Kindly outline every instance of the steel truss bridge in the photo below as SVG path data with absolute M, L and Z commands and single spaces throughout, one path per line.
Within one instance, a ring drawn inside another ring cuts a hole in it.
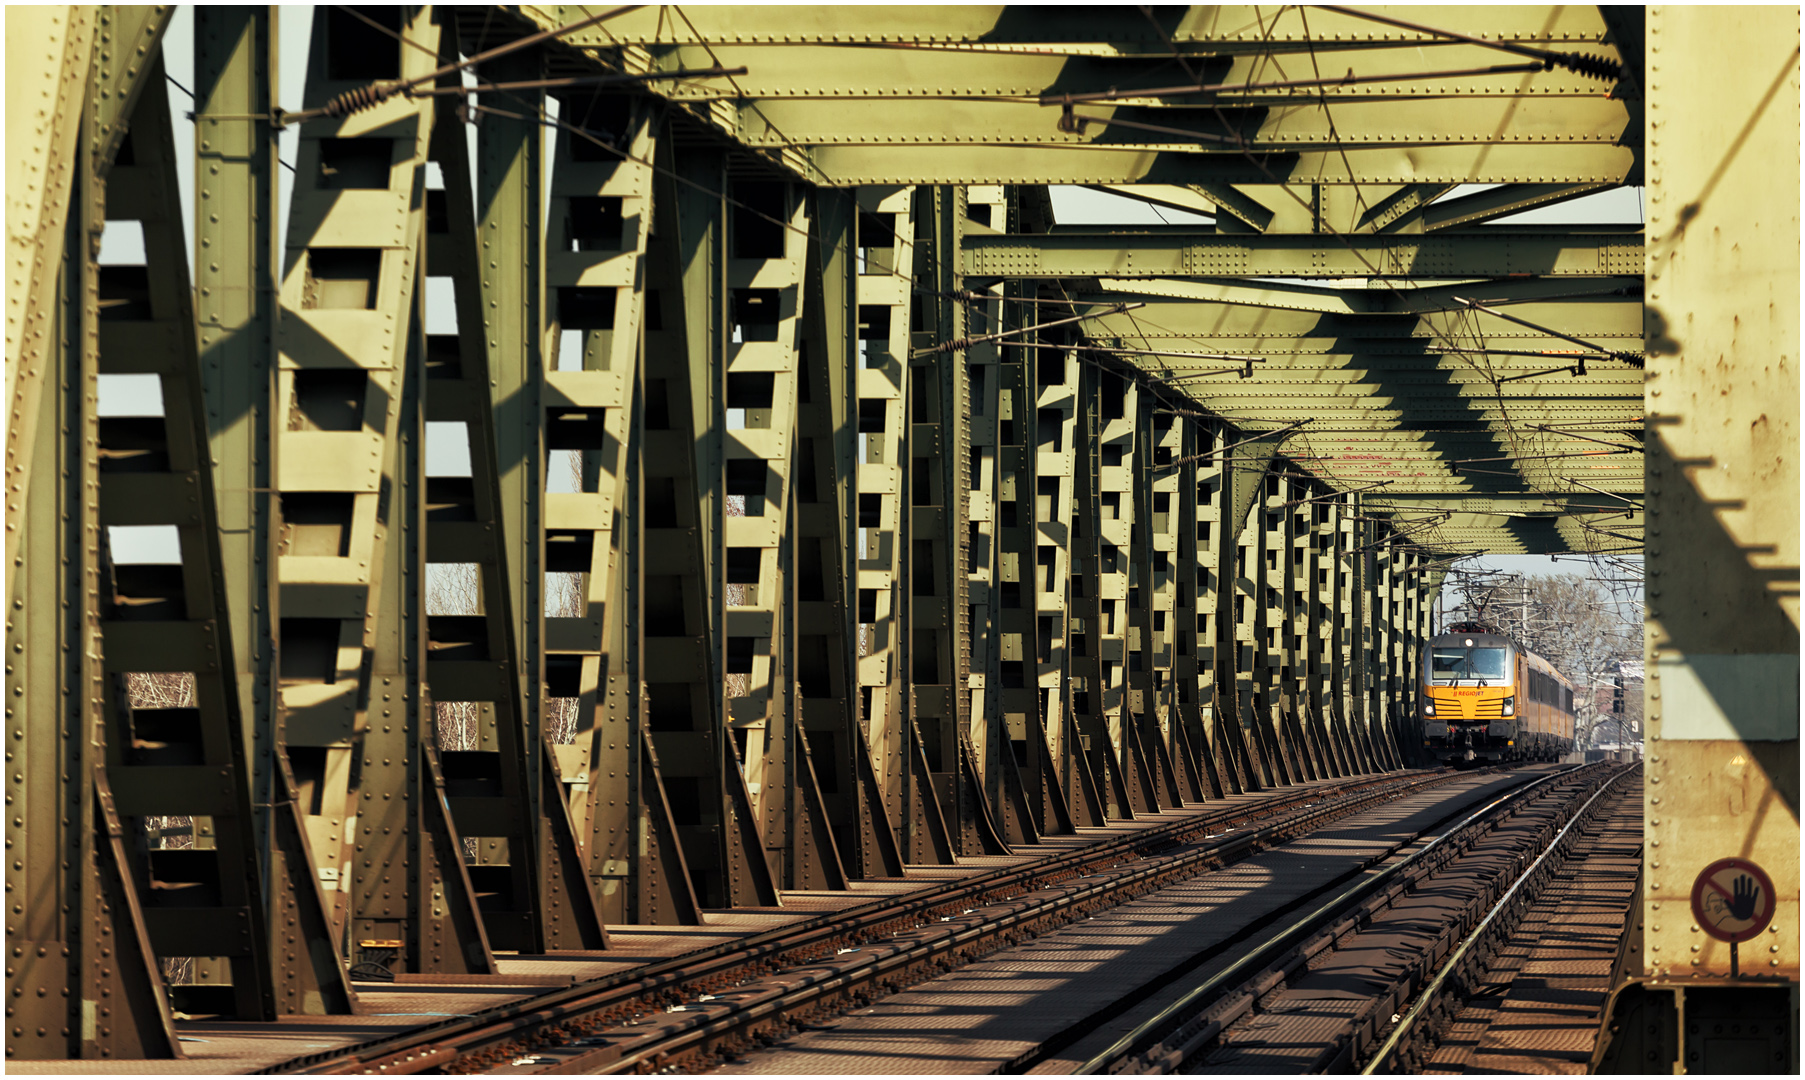
M 300 102 L 279 99 L 276 8 L 196 6 L 191 88 L 166 77 L 171 6 L 8 9 L 7 555 L 7 1055 L 19 1059 L 177 1056 L 171 1010 L 254 1018 L 354 1010 L 353 965 L 447 974 L 494 972 L 496 953 L 608 949 L 608 924 L 697 923 L 708 909 L 763 904 L 1226 794 L 1407 764 L 1417 649 L 1448 562 L 1477 551 L 1649 553 L 1650 670 L 1719 712 L 1722 731 L 1674 736 L 1669 799 L 1723 739 L 1755 757 L 1753 803 L 1710 827 L 1796 882 L 1797 641 L 1797 15 L 1612 7 L 1194 8 L 318 7 Z M 1087 185 L 1208 221 L 1141 229 L 1060 225 L 1048 185 Z M 1496 219 L 1618 187 L 1647 187 L 1649 225 L 1508 225 Z M 136 225 L 143 262 L 101 265 L 102 232 Z M 179 555 L 135 563 L 131 530 L 175 530 Z M 1771 972 L 1797 979 L 1796 931 Z M 192 125 L 193 161 L 177 161 L 176 124 Z M 1667 729 L 1651 699 L 1651 755 Z

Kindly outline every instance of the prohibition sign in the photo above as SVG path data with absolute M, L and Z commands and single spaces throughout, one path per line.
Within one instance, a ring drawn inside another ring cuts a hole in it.
M 1755 938 L 1767 927 L 1775 911 L 1776 895 L 1772 880 L 1766 872 L 1750 861 L 1738 858 L 1724 858 L 1711 863 L 1698 876 L 1691 891 L 1691 909 L 1700 929 L 1712 937 L 1733 944 Z

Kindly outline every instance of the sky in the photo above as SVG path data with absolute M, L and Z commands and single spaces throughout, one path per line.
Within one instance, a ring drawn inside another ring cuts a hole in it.
M 1051 191 L 1056 220 L 1063 224 L 1128 226 L 1203 223 L 1210 219 L 1082 187 L 1056 186 Z M 1643 220 L 1642 188 L 1622 188 L 1501 219 L 1496 224 L 1640 224 Z M 308 4 L 279 6 L 279 98 L 285 109 L 301 108 L 314 8 Z M 162 408 L 155 376 L 102 376 L 100 400 L 101 415 L 156 415 Z M 173 527 L 114 527 L 111 539 L 116 556 L 136 562 L 177 562 L 180 558 Z M 193 253 L 192 191 L 193 127 L 186 114 L 194 104 L 174 85 L 169 93 L 174 127 L 188 248 Z M 193 8 L 179 5 L 164 39 L 167 75 L 179 86 L 193 89 Z M 468 448 L 457 425 L 428 424 L 427 469 L 431 475 L 468 475 Z M 1501 555 L 1466 560 L 1460 565 L 1527 574 L 1577 572 L 1585 566 L 1584 558 Z M 102 236 L 102 264 L 138 264 L 144 260 L 141 235 L 115 224 Z M 448 281 L 429 279 L 426 307 L 428 333 L 453 331 Z M 279 156 L 293 164 L 299 135 L 292 127 L 280 134 Z M 284 168 L 279 175 L 280 220 L 284 220 L 294 175 Z M 550 491 L 571 490 L 567 469 L 550 468 Z M 1450 199 L 1485 187 L 1469 184 L 1451 192 Z M 565 356 L 578 355 L 575 348 L 560 349 Z

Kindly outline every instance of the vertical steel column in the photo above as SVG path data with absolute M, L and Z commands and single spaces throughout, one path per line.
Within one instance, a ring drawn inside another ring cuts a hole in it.
M 998 706 L 1003 652 L 1019 658 L 1020 639 L 1002 640 L 999 629 L 1000 590 L 995 587 L 999 551 L 997 534 L 999 403 L 999 343 L 977 341 L 964 350 L 968 408 L 965 412 L 966 471 L 961 482 L 967 512 L 961 517 L 967 547 L 964 564 L 967 606 L 954 612 L 955 622 L 962 616 L 967 627 L 961 651 L 966 675 L 954 692 L 968 697 L 964 734 L 971 751 L 974 791 L 1007 832 L 1021 830 L 1005 803 L 1002 753 L 1006 739 Z M 968 230 L 1007 226 L 1007 212 L 1002 185 L 965 186 L 959 235 Z M 1000 327 L 1002 287 L 994 284 L 979 292 L 974 286 L 960 290 L 981 299 L 961 301 L 969 330 L 979 333 L 994 332 Z M 955 269 L 962 272 L 961 255 L 954 255 Z
M 1195 419 L 1179 418 L 1175 426 L 1178 430 L 1176 522 L 1177 540 L 1173 643 L 1176 723 L 1187 736 L 1203 797 L 1219 798 L 1238 790 L 1218 726 L 1216 671 L 1217 642 L 1213 634 L 1218 603 L 1220 463 L 1213 457 L 1204 461 L 1205 447 L 1213 441 L 1209 429 Z
M 26 302 L 23 320 L 9 320 L 8 379 L 12 413 L 8 437 L 7 507 L 9 604 L 6 631 L 8 700 L 7 839 L 7 1055 L 9 1059 L 180 1057 L 162 975 L 148 936 L 126 848 L 138 843 L 117 820 L 106 782 L 106 699 L 111 696 L 102 656 L 102 517 L 95 494 L 99 484 L 100 279 L 95 261 L 104 220 L 102 172 L 110 156 L 93 153 L 99 111 L 92 106 L 94 15 L 85 9 L 35 9 L 7 14 L 8 35 L 30 34 L 61 61 L 35 90 L 62 108 L 34 119 L 23 152 L 35 187 L 9 210 L 9 253 L 28 275 L 10 282 L 9 299 Z M 9 94 L 9 118 L 19 94 Z
M 909 551 L 912 493 L 909 455 L 911 426 L 910 404 L 912 319 L 920 305 L 911 294 L 916 264 L 915 192 L 914 188 L 858 188 L 860 266 L 856 289 L 859 330 L 859 359 L 856 375 L 859 405 L 857 582 L 860 647 L 858 688 L 874 766 L 903 859 L 908 862 L 951 862 L 952 846 L 939 802 L 919 765 L 921 750 L 911 711 Z
M 672 182 L 655 190 L 655 213 L 660 214 L 650 268 L 660 297 L 662 334 L 648 333 L 645 357 L 647 452 L 644 588 L 648 722 L 697 897 L 704 906 L 775 905 L 779 899 L 748 793 L 748 761 L 730 726 L 724 697 L 727 668 L 725 536 L 728 506 L 725 434 L 727 357 L 731 342 L 726 159 L 710 150 L 685 150 L 671 159 Z M 671 510 L 661 509 L 668 489 Z M 654 444 L 652 430 L 667 432 Z
M 454 112 L 436 113 L 430 147 L 441 185 L 427 190 L 424 274 L 450 294 L 455 333 L 425 335 L 423 369 L 410 372 L 422 388 L 425 421 L 455 433 L 469 463 L 462 472 L 444 450 L 419 479 L 425 495 L 409 505 L 424 508 L 413 542 L 427 594 L 415 617 L 423 626 L 422 667 L 426 686 L 415 756 L 416 797 L 410 917 L 404 955 L 411 971 L 453 974 L 494 972 L 491 927 L 498 945 L 514 947 L 526 936 L 520 912 L 533 901 L 527 870 L 498 860 L 502 844 L 512 851 L 530 843 L 519 773 L 504 746 L 518 745 L 521 708 L 518 678 L 519 655 L 505 558 L 496 427 L 487 341 L 493 324 L 483 317 L 481 259 L 466 129 Z M 441 60 L 456 57 L 456 43 L 449 20 L 442 23 Z M 468 864 L 465 838 L 476 851 L 478 865 Z M 491 902 L 479 911 L 478 886 Z
M 280 1012 L 348 1012 L 354 1006 L 342 958 L 332 944 L 329 909 L 315 869 L 282 740 L 276 682 L 278 620 L 273 488 L 274 339 L 278 260 L 276 197 L 277 142 L 274 126 L 267 119 L 242 119 L 271 113 L 277 81 L 277 14 L 273 7 L 206 6 L 195 11 L 196 168 L 195 269 L 200 357 L 221 530 L 219 540 L 239 694 L 252 773 L 253 829 L 267 895 L 276 994 Z
M 1351 553 L 1355 545 L 1354 501 L 1358 496 L 1348 495 L 1325 501 L 1328 554 L 1323 563 L 1328 579 L 1332 642 L 1327 665 L 1327 698 L 1324 706 L 1349 749 L 1350 767 L 1354 772 L 1371 773 L 1383 767 L 1374 760 L 1370 738 L 1363 722 L 1359 664 L 1360 632 L 1357 603 L 1358 557 Z
M 517 670 L 508 673 L 515 681 L 520 723 L 498 709 L 496 751 L 468 761 L 485 799 L 497 794 L 514 805 L 510 814 L 493 814 L 486 827 L 460 820 L 459 831 L 478 836 L 481 860 L 470 872 L 479 893 L 506 893 L 510 900 L 484 913 L 492 945 L 534 953 L 552 948 L 601 948 L 606 940 L 575 842 L 566 798 L 547 736 L 545 577 L 555 567 L 583 564 L 581 556 L 548 553 L 547 450 L 561 446 L 573 426 L 582 445 L 587 428 L 604 429 L 607 404 L 621 404 L 618 379 L 568 377 L 577 399 L 569 410 L 577 419 L 551 427 L 552 417 L 564 418 L 568 396 L 548 378 L 545 297 L 543 94 L 530 90 L 514 96 L 507 111 L 524 117 L 485 114 L 478 128 L 477 196 L 482 305 L 493 411 L 502 541 L 499 607 L 511 609 Z M 529 80 L 542 73 L 543 59 L 536 51 L 511 54 L 488 66 L 487 78 Z M 572 536 L 570 547 L 590 547 Z
M 1074 690 L 1074 682 L 1090 676 L 1090 652 L 1079 655 L 1076 648 L 1086 641 L 1082 627 L 1093 607 L 1094 589 L 1083 591 L 1085 563 L 1077 540 L 1079 489 L 1090 490 L 1089 440 L 1080 454 L 1079 400 L 1085 367 L 1073 349 L 1048 347 L 1034 351 L 1032 388 L 1035 462 L 1031 509 L 1035 540 L 1034 585 L 1037 620 L 1037 693 L 1052 766 L 1076 825 L 1105 825 L 1107 803 L 1101 785 L 1110 782 L 1101 762 L 1102 744 L 1092 745 L 1088 691 Z
M 1302 693 L 1302 658 L 1305 647 L 1304 592 L 1298 576 L 1302 568 L 1301 539 L 1293 507 L 1285 506 L 1299 496 L 1293 463 L 1275 462 L 1276 473 L 1268 477 L 1268 497 L 1265 502 L 1269 608 L 1274 616 L 1268 632 L 1272 695 L 1267 713 L 1288 765 L 1291 782 L 1322 777 L 1319 758 L 1304 719 Z
M 1219 422 L 1193 424 L 1193 443 L 1198 460 L 1196 501 L 1200 591 L 1198 617 L 1199 676 L 1201 681 L 1199 698 L 1208 705 L 1202 713 L 1208 743 L 1215 755 L 1224 795 L 1248 791 L 1250 767 L 1241 731 L 1237 669 L 1241 653 L 1235 627 L 1239 599 L 1237 558 L 1239 528 L 1227 524 L 1234 513 L 1231 452 L 1216 452 L 1216 446 L 1233 441 L 1228 426 Z M 1202 661 L 1207 648 L 1207 668 Z
M 1291 483 L 1291 516 L 1292 538 L 1292 598 L 1298 607 L 1295 632 L 1299 639 L 1294 674 L 1299 693 L 1296 720 L 1315 752 L 1320 777 L 1346 777 L 1347 756 L 1328 721 L 1327 698 L 1323 684 L 1334 624 L 1327 606 L 1328 572 L 1323 561 L 1323 503 L 1304 501 L 1326 493 L 1308 480 L 1294 479 Z
M 1396 538 L 1381 535 L 1382 546 L 1377 549 L 1379 600 L 1379 621 L 1383 631 L 1378 659 L 1379 711 L 1387 742 L 1401 752 L 1412 750 L 1403 741 L 1401 682 L 1402 654 L 1404 647 L 1404 613 L 1398 572 L 1400 556 L 1396 544 L 1383 541 Z
M 699 151 L 679 158 L 679 168 L 689 182 L 677 196 L 688 363 L 691 435 L 700 510 L 700 568 L 707 586 L 706 617 L 709 665 L 718 679 L 708 686 L 709 714 L 716 718 L 718 756 L 707 779 L 727 818 L 717 826 L 725 835 L 726 903 L 778 903 L 771 862 L 767 860 L 749 787 L 757 781 L 752 753 L 740 740 L 727 705 L 726 675 L 751 662 L 756 643 L 745 635 L 744 652 L 729 653 L 727 614 L 727 520 L 733 488 L 727 481 L 727 365 L 733 344 L 733 292 L 729 286 L 729 261 L 733 256 L 731 199 L 726 158 Z M 764 494 L 765 477 L 760 472 L 748 481 L 755 494 Z
M 1134 429 L 1125 409 L 1128 390 L 1122 378 L 1074 356 L 1080 365 L 1077 394 L 1073 510 L 1073 670 L 1082 676 L 1083 688 L 1073 687 L 1073 707 L 1085 747 L 1103 792 L 1108 816 L 1124 819 L 1157 808 L 1139 770 L 1132 724 L 1124 732 L 1122 672 L 1125 662 L 1127 578 L 1125 560 L 1133 507 L 1121 505 Z
M 96 689 L 105 719 L 106 766 L 97 777 L 109 828 L 123 828 L 123 853 L 143 906 L 150 947 L 159 958 L 194 957 L 193 983 L 175 987 L 175 1008 L 268 1020 L 276 1014 L 242 715 L 229 627 L 194 318 L 182 233 L 175 156 L 160 53 L 152 52 L 131 124 L 131 142 L 108 178 L 117 193 L 107 211 L 114 221 L 137 221 L 144 241 L 145 264 L 100 268 L 99 375 L 132 376 L 97 422 L 99 463 L 94 496 L 109 541 L 101 545 L 100 621 L 108 686 Z M 192 817 L 195 841 L 185 849 L 139 846 L 139 830 L 170 816 Z M 110 545 L 124 527 L 175 533 L 176 562 L 158 562 L 139 544 Z M 160 680 L 187 700 L 147 702 L 137 692 L 146 677 Z M 95 105 L 91 152 L 101 158 L 106 105 Z M 341 1008 L 349 991 L 331 962 L 313 973 L 335 984 Z
M 563 588 L 546 587 L 554 607 L 544 615 L 547 735 L 575 835 L 586 838 L 584 859 L 594 900 L 612 922 L 694 922 L 700 918 L 656 765 L 643 731 L 642 644 L 639 580 L 628 564 L 639 557 L 643 416 L 635 413 L 647 299 L 647 252 L 652 222 L 653 167 L 656 139 L 648 100 L 574 95 L 561 102 L 560 116 L 579 127 L 560 131 L 555 141 L 545 253 L 549 342 L 557 346 L 542 392 L 546 455 L 544 533 L 546 574 L 565 576 Z M 560 842 L 558 808 L 552 804 L 553 842 Z M 562 714 L 550 725 L 554 702 Z
M 1327 683 L 1334 649 L 1333 585 L 1327 553 L 1332 549 L 1333 537 L 1327 530 L 1327 500 L 1303 502 L 1292 510 L 1299 534 L 1302 556 L 1299 583 L 1303 596 L 1304 617 L 1302 621 L 1304 646 L 1299 675 L 1303 693 L 1302 719 L 1320 747 L 1325 767 L 1331 776 L 1347 776 L 1350 770 L 1347 750 L 1331 710 Z M 1316 499 L 1330 493 L 1317 490 L 1315 483 L 1298 484 L 1298 499 Z
M 1071 833 L 1073 825 L 1064 779 L 1065 766 L 1050 747 L 1040 673 L 1055 646 L 1054 624 L 1062 610 L 1043 611 L 1047 571 L 1038 565 L 1039 550 L 1036 494 L 1039 478 L 1036 444 L 1036 367 L 1041 363 L 1060 364 L 1064 357 L 1057 351 L 1009 346 L 1002 350 L 997 373 L 998 396 L 997 567 L 995 608 L 1003 644 L 997 667 L 1001 686 L 994 693 L 1007 743 L 1001 764 L 1021 787 L 1021 814 L 1005 813 L 1005 836 L 1011 843 L 1028 842 L 1033 833 Z M 1036 322 L 1037 305 L 1008 302 L 1021 296 L 1024 285 L 1007 285 L 1003 317 L 1011 327 Z M 1020 213 L 1012 199 L 1010 226 Z M 1015 822 L 1016 815 L 1028 819 L 1026 829 Z M 1060 653 L 1064 653 L 1062 631 L 1058 636 Z
M 1281 579 L 1277 559 L 1283 544 L 1274 534 L 1277 524 L 1268 505 L 1278 499 L 1271 475 L 1277 459 L 1267 457 L 1259 467 L 1237 460 L 1235 482 L 1248 485 L 1251 503 L 1242 537 L 1243 561 L 1247 608 L 1243 622 L 1249 651 L 1246 679 L 1247 698 L 1245 720 L 1260 751 L 1262 782 L 1267 786 L 1290 785 L 1295 771 L 1288 745 L 1282 738 L 1277 697 L 1279 689 L 1278 636 L 1282 622 L 1282 603 L 1275 583 Z
M 1374 622 L 1374 576 L 1373 555 L 1367 548 L 1367 539 L 1372 531 L 1365 519 L 1361 495 L 1349 495 L 1346 520 L 1349 586 L 1351 691 L 1353 699 L 1354 718 L 1359 734 L 1373 756 L 1376 767 L 1391 768 L 1395 759 L 1387 753 L 1378 729 L 1374 685 L 1374 652 L 1376 637 Z
M 313 857 L 338 925 L 360 901 L 374 903 L 385 873 L 392 879 L 407 875 L 406 826 L 399 817 L 380 826 L 359 820 L 362 809 L 401 811 L 417 695 L 399 668 L 406 628 L 389 622 L 407 609 L 396 576 L 407 564 L 388 544 L 407 518 L 404 502 L 416 488 L 402 474 L 402 402 L 414 315 L 421 218 L 417 206 L 432 106 L 398 98 L 352 118 L 311 120 L 301 126 L 277 328 L 278 384 L 274 431 L 278 595 L 279 719 L 276 740 L 291 765 Z M 431 71 L 430 60 L 372 28 L 337 23 L 316 11 L 304 105 L 313 107 L 376 78 Z M 370 828 L 365 896 L 353 898 L 363 828 Z M 419 18 L 405 31 L 430 48 L 437 44 L 437 29 Z M 369 740 L 372 711 L 377 719 L 377 740 Z M 363 786 L 382 799 L 361 799 Z M 385 663 L 373 666 L 378 647 Z
M 911 519 L 909 533 L 911 715 L 921 744 L 916 764 L 938 799 L 958 854 L 1000 854 L 1007 850 L 996 829 L 972 753 L 970 560 L 973 544 L 971 510 L 972 401 L 968 351 L 960 342 L 970 333 L 966 304 L 949 298 L 963 285 L 960 245 L 966 219 L 966 189 L 958 186 L 917 190 L 917 283 L 933 283 L 933 330 L 915 335 L 924 354 L 922 368 L 910 380 Z
M 1432 605 L 1429 601 L 1429 575 L 1420 568 L 1431 558 L 1426 552 L 1414 551 L 1406 557 L 1406 600 L 1408 616 L 1408 633 L 1401 661 L 1403 683 L 1401 693 L 1404 706 L 1403 716 L 1408 727 L 1407 745 L 1418 751 L 1422 744 L 1422 725 L 1417 703 L 1422 650 L 1428 636 Z
M 1800 186 L 1800 22 L 1794 8 L 1661 6 L 1647 11 L 1647 84 L 1650 124 L 1646 330 L 1649 355 L 1646 386 L 1647 603 L 1645 622 L 1647 757 L 1642 895 L 1636 921 L 1648 927 L 1639 975 L 1666 981 L 1680 1007 L 1677 1024 L 1703 1018 L 1714 995 L 1732 1010 L 1771 997 L 1770 1015 L 1796 1015 L 1800 974 L 1799 835 L 1799 220 L 1793 200 Z M 1688 887 L 1709 863 L 1733 854 L 1761 866 L 1776 885 L 1769 931 L 1736 947 L 1707 937 L 1686 917 Z M 1798 1067 L 1797 1037 L 1781 1029 L 1770 1046 L 1791 1051 L 1768 1059 L 1775 1072 Z M 1693 1053 L 1712 1054 L 1711 1044 L 1686 1033 L 1687 1060 L 1672 1067 L 1698 1068 Z M 1751 1059 L 1761 1043 L 1735 1043 Z M 1724 985 L 1733 969 L 1743 981 Z
M 670 347 L 653 348 L 665 338 L 665 303 L 677 310 L 666 245 L 652 245 L 654 215 L 662 214 L 667 224 L 674 209 L 654 170 L 647 172 L 645 194 L 638 204 L 641 255 L 634 336 L 630 344 L 613 338 L 610 365 L 623 360 L 621 348 L 628 344 L 636 351 L 621 390 L 628 415 L 608 414 L 610 439 L 619 439 L 617 497 L 610 508 L 612 580 L 604 600 L 608 651 L 591 684 L 586 668 L 580 678 L 578 710 L 600 705 L 589 762 L 583 823 L 587 834 L 584 853 L 598 906 L 609 922 L 701 924 L 702 916 L 696 886 L 677 825 L 678 813 L 695 814 L 700 807 L 675 804 L 667 788 L 650 729 L 652 703 L 646 678 L 650 668 L 646 565 L 669 543 L 648 550 L 646 540 L 677 524 L 676 478 L 653 476 L 649 464 L 650 441 L 672 426 L 668 382 L 648 378 L 647 361 L 654 355 L 673 355 Z M 669 155 L 661 132 L 653 129 L 636 168 Z M 690 448 L 657 447 L 687 477 Z M 661 699 L 694 700 L 695 692 L 681 686 Z M 620 225 L 627 228 L 626 195 L 621 195 Z M 686 547 L 700 555 L 692 529 Z M 602 487 L 602 466 L 596 466 L 594 484 Z M 591 468 L 584 464 L 584 487 L 590 483 Z M 684 614 L 679 606 L 676 621 L 681 632 Z M 595 208 L 609 214 L 613 208 L 605 202 Z M 573 783 L 573 804 L 582 789 Z M 656 206 L 655 192 L 667 205 Z
M 1261 505 L 1265 518 L 1264 552 L 1267 570 L 1267 604 L 1271 620 L 1267 627 L 1267 651 L 1271 693 L 1267 709 L 1278 743 L 1283 748 L 1292 781 L 1319 778 L 1311 748 L 1302 730 L 1301 711 L 1302 594 L 1297 577 L 1300 553 L 1292 509 L 1283 505 L 1294 499 L 1296 486 L 1290 475 L 1293 467 L 1288 461 L 1274 462 L 1278 472 L 1268 477 L 1267 494 Z
M 1173 686 L 1173 558 L 1177 550 L 1172 503 L 1179 477 L 1170 466 L 1180 437 L 1170 414 L 1155 412 L 1156 396 L 1136 385 L 1134 419 L 1137 435 L 1129 460 L 1133 522 L 1129 531 L 1128 662 L 1128 711 L 1135 719 L 1155 789 L 1162 806 L 1182 806 L 1185 796 L 1201 799 L 1186 751 L 1183 732 L 1176 723 L 1171 705 Z
M 637 749 L 628 701 L 639 696 L 621 677 L 625 652 L 615 641 L 629 630 L 620 610 L 619 565 L 625 557 L 631 393 L 637 381 L 644 299 L 644 256 L 650 231 L 653 141 L 649 102 L 573 95 L 561 103 L 560 116 L 582 127 L 558 131 L 554 144 L 546 239 L 547 340 L 555 358 L 544 375 L 544 427 L 548 431 L 544 523 L 547 573 L 567 580 L 565 588 L 546 587 L 552 609 L 545 612 L 545 695 L 563 714 L 546 730 L 577 832 L 586 832 L 601 778 L 632 778 Z M 624 902 L 631 858 L 624 850 L 611 857 L 613 873 L 591 864 L 599 891 Z M 623 819 L 612 826 L 623 844 L 631 834 Z
M 267 874 L 272 830 L 270 807 L 276 787 L 273 603 L 268 567 L 274 557 L 269 493 L 271 474 L 269 419 L 273 405 L 272 354 L 277 263 L 276 134 L 269 118 L 277 79 L 276 9 L 270 7 L 209 5 L 194 10 L 195 170 L 205 181 L 195 193 L 197 315 L 213 474 L 219 507 L 221 553 L 242 712 L 253 771 L 254 831 Z
M 883 427 L 887 403 L 875 400 L 869 423 L 859 390 L 864 369 L 860 356 L 872 314 L 858 303 L 862 272 L 871 261 L 862 232 L 867 229 L 856 192 L 819 189 L 812 194 L 814 230 L 808 254 L 805 335 L 798 392 L 797 507 L 797 642 L 800 719 L 826 815 L 847 874 L 864 878 L 900 875 L 904 868 L 895 829 L 868 739 L 867 695 L 859 691 L 862 653 L 868 645 L 857 568 L 863 554 L 859 451 L 865 426 Z M 882 233 L 882 224 L 872 220 L 869 230 Z
M 845 874 L 821 798 L 802 723 L 798 680 L 796 462 L 805 258 L 808 251 L 808 206 L 797 187 L 776 181 L 730 180 L 725 283 L 730 335 L 714 358 L 713 382 L 723 407 L 711 415 L 725 470 L 726 513 L 718 545 L 709 552 L 724 567 L 723 613 L 728 676 L 723 701 L 730 728 L 742 745 L 746 782 L 767 860 L 784 888 L 845 888 Z M 811 573 L 811 598 L 821 586 L 817 571 Z
M 644 729 L 642 582 L 644 407 L 640 362 L 651 293 L 646 289 L 657 139 L 647 101 L 572 95 L 559 112 L 580 129 L 561 131 L 556 139 L 548 221 L 547 282 L 556 364 L 545 373 L 546 487 L 558 476 L 574 481 L 575 491 L 546 492 L 547 573 L 575 575 L 575 583 L 560 591 L 578 607 L 546 614 L 546 697 L 574 705 L 566 742 L 551 743 L 576 835 L 586 838 L 584 857 L 595 902 L 609 922 L 697 922 L 700 914 L 654 753 Z
M 1274 770 L 1280 767 L 1257 696 L 1260 676 L 1265 669 L 1264 612 L 1265 563 L 1261 550 L 1265 516 L 1254 514 L 1254 507 L 1264 498 L 1264 474 L 1271 465 L 1276 444 L 1273 440 L 1249 440 L 1228 428 L 1217 436 L 1226 444 L 1241 444 L 1219 453 L 1221 473 L 1221 568 L 1219 678 L 1223 699 L 1220 703 L 1223 728 L 1235 745 L 1235 761 L 1245 790 L 1257 790 L 1278 783 Z
M 1099 561 L 1099 604 L 1104 670 L 1102 706 L 1134 810 L 1153 813 L 1161 809 L 1166 778 L 1149 751 L 1142 714 L 1135 710 L 1130 691 L 1135 682 L 1131 653 L 1137 616 L 1144 621 L 1145 546 L 1135 542 L 1146 526 L 1139 516 L 1135 474 L 1146 439 L 1140 426 L 1142 397 L 1138 383 L 1129 375 L 1100 370 L 1097 387 L 1097 469 Z

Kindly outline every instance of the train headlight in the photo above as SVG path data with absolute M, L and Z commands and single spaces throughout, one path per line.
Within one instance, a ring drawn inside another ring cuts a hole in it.
M 1501 710 L 1501 715 L 1505 717 L 1509 717 L 1514 715 L 1514 695 L 1505 697 L 1502 701 Z
M 1435 716 L 1435 708 L 1432 700 L 1426 699 L 1423 704 L 1422 709 L 1424 717 L 1431 717 Z

